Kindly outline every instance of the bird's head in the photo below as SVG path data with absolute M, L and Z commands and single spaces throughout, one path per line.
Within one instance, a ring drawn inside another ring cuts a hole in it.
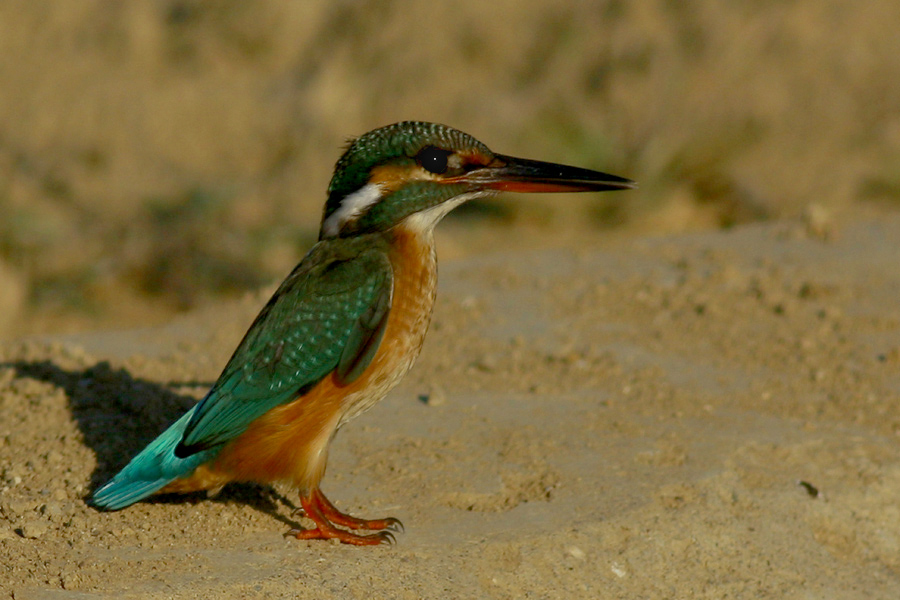
M 353 140 L 337 163 L 329 188 L 320 233 L 320 239 L 350 236 L 368 232 L 385 231 L 403 222 L 428 231 L 452 209 L 466 201 L 503 192 L 568 192 L 601 191 L 631 188 L 636 185 L 628 179 L 591 170 L 495 154 L 483 144 L 467 134 L 443 125 L 425 122 L 405 121 L 373 130 Z

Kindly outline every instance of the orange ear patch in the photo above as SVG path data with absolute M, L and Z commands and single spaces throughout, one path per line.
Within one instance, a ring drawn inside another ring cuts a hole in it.
M 396 191 L 411 181 L 428 180 L 434 180 L 435 176 L 429 173 L 417 165 L 395 165 L 387 164 L 373 168 L 369 177 L 369 183 L 377 185 L 386 192 L 392 192 Z

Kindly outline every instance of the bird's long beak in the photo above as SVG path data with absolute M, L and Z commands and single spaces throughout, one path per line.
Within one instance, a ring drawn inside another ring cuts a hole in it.
M 588 169 L 546 162 L 494 154 L 495 159 L 490 165 L 471 171 L 460 177 L 470 184 L 485 189 L 508 192 L 540 193 L 545 192 L 577 192 L 628 189 L 637 187 L 635 182 L 622 177 Z

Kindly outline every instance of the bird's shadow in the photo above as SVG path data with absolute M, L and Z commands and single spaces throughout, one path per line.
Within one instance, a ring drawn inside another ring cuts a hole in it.
M 91 476 L 90 485 L 91 492 L 108 480 L 134 456 L 197 401 L 195 396 L 176 393 L 173 389 L 209 388 L 210 382 L 158 382 L 133 377 L 125 368 L 114 368 L 105 360 L 81 370 L 66 370 L 48 360 L 34 361 L 13 361 L 0 363 L 0 367 L 13 368 L 17 377 L 46 382 L 61 389 L 66 393 L 71 414 L 82 434 L 83 443 L 95 452 L 97 466 Z M 218 494 L 211 498 L 204 492 L 153 496 L 143 502 L 162 503 L 186 503 L 209 499 L 215 502 L 246 504 L 292 527 L 298 524 L 279 513 L 279 506 L 286 506 L 292 515 L 298 509 L 291 501 L 270 487 L 253 484 L 229 484 Z

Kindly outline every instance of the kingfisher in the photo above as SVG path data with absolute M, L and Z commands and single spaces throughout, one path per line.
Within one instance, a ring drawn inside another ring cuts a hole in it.
M 431 317 L 436 294 L 437 266 L 433 229 L 446 214 L 467 201 L 494 196 L 500 192 L 580 192 L 618 190 L 636 187 L 629 179 L 587 169 L 496 154 L 466 133 L 441 124 L 407 121 L 375 129 L 351 141 L 336 165 L 328 190 L 318 240 L 262 309 L 207 394 L 128 463 L 114 478 L 94 492 L 91 502 L 100 509 L 119 510 L 156 493 L 179 493 L 219 489 L 228 482 L 287 483 L 299 491 L 300 508 L 315 527 L 290 529 L 285 535 L 303 539 L 335 539 L 355 546 L 393 543 L 402 526 L 396 518 L 362 519 L 341 512 L 320 490 L 330 444 L 342 426 L 374 405 L 399 383 L 419 355 Z

